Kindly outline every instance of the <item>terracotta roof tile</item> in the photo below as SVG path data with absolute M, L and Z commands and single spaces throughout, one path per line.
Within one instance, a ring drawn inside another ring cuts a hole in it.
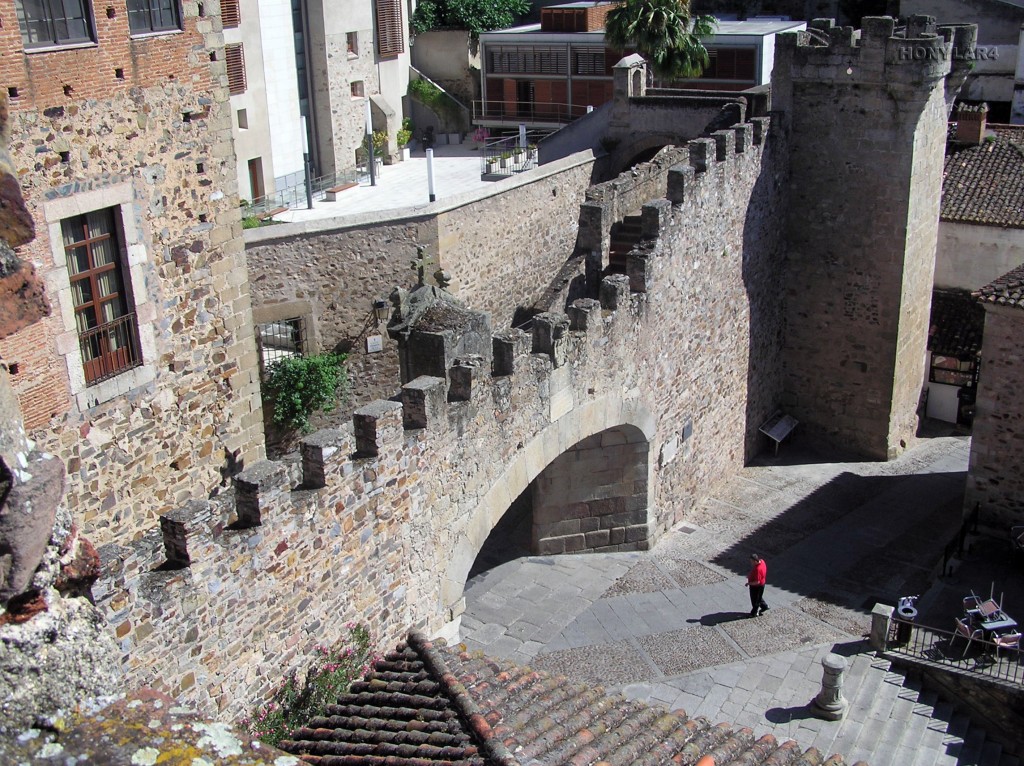
M 1024 309 L 1024 264 L 1021 265 L 972 294 L 983 303 L 1001 305 Z
M 963 360 L 971 359 L 977 355 L 981 348 L 984 325 L 984 311 L 968 291 L 954 290 L 933 290 L 928 349 L 936 354 L 953 357 Z
M 695 762 L 709 754 L 717 766 L 845 766 L 840 755 L 825 759 L 814 747 L 802 752 L 794 741 L 780 743 L 770 734 L 755 740 L 752 731 L 648 705 L 516 665 L 436 646 L 415 632 L 335 704 L 326 715 L 293 732 L 292 739 L 281 743 L 282 748 L 320 766 L 435 766 L 440 763 L 479 766 L 653 766 Z
M 1024 127 L 1012 126 L 989 126 L 993 129 L 981 145 L 961 145 L 950 143 L 945 161 L 940 218 L 945 221 L 1020 228 L 1024 228 Z

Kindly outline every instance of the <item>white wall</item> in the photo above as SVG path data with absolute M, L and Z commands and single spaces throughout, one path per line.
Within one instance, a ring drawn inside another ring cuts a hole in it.
M 986 285 L 1024 262 L 1024 229 L 1003 228 L 995 226 L 984 226 L 940 221 L 939 228 L 934 287 L 975 290 Z
M 280 178 L 293 173 L 303 173 L 302 143 L 293 29 L 290 0 L 259 0 L 259 18 L 263 48 L 263 75 L 273 158 L 272 177 Z
M 232 126 L 236 157 L 240 198 L 252 200 L 248 160 L 259 157 L 262 161 L 265 193 L 269 195 L 274 189 L 274 166 L 269 117 L 264 82 L 263 44 L 257 0 L 244 0 L 240 5 L 241 24 L 238 28 L 224 28 L 225 44 L 242 43 L 246 76 L 246 91 L 230 97 Z M 248 127 L 243 129 L 239 124 L 239 110 L 245 110 Z

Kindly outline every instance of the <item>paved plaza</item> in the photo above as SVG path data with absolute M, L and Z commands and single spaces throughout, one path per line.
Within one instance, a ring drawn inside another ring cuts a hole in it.
M 866 644 L 874 602 L 894 603 L 898 595 L 920 594 L 921 622 L 952 628 L 947 604 L 971 579 L 966 570 L 945 581 L 935 576 L 943 548 L 958 530 L 970 440 L 940 427 L 947 434 L 924 439 L 894 462 L 868 463 L 820 456 L 786 444 L 778 457 L 762 457 L 720 488 L 683 523 L 663 537 L 653 551 L 537 557 L 526 555 L 528 520 L 504 520 L 488 542 L 467 585 L 461 638 L 469 649 L 598 685 L 629 697 L 744 726 L 845 757 L 849 764 L 861 759 L 873 764 L 1015 763 L 968 725 L 966 717 L 875 657 Z M 831 651 L 848 657 L 845 693 L 851 709 L 843 722 L 826 722 L 810 715 L 807 706 L 821 686 L 823 657 Z M 750 551 L 761 553 L 768 563 L 767 613 L 751 620 L 745 578 Z M 1005 589 L 1007 610 L 1022 612 L 1019 578 L 990 585 L 989 578 L 1006 574 L 977 573 L 986 579 L 969 587 Z

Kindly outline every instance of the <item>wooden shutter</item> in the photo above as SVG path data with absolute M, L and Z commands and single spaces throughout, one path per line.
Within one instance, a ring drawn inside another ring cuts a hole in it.
M 222 23 L 224 28 L 237 28 L 240 24 L 240 5 L 239 0 L 221 0 L 221 9 Z
M 376 32 L 379 57 L 394 57 L 404 52 L 404 32 L 401 7 L 401 0 L 376 0 Z
M 225 57 L 227 69 L 229 92 L 232 95 L 237 95 L 245 92 L 246 88 L 246 80 L 243 47 L 241 43 L 225 45 Z

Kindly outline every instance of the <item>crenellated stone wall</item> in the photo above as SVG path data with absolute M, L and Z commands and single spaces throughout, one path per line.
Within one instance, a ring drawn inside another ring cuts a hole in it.
M 421 244 L 430 263 L 424 268 L 428 277 L 441 266 L 452 276 L 451 291 L 476 309 L 490 313 L 496 326 L 507 326 L 518 307 L 531 307 L 573 251 L 578 229 L 579 207 L 593 174 L 594 156 L 588 152 L 530 171 L 497 193 L 479 194 L 422 208 L 348 220 L 341 226 L 330 220 L 317 224 L 287 224 L 245 232 L 256 322 L 267 321 L 273 311 L 280 316 L 308 316 L 319 349 L 349 348 L 348 370 L 352 381 L 350 407 L 390 395 L 399 377 L 396 345 L 384 336 L 383 352 L 367 352 L 365 340 L 368 335 L 382 335 L 384 327 L 373 318 L 373 300 L 386 299 L 395 286 L 408 287 L 415 283 L 417 273 L 410 267 Z
M 767 120 L 760 120 L 691 144 L 684 163 L 668 170 L 667 196 L 644 205 L 644 239 L 631 256 L 630 275 L 611 275 L 602 282 L 598 297 L 574 300 L 567 315 L 553 312 L 535 316 L 531 333 L 511 328 L 494 332 L 490 368 L 477 356 L 454 359 L 447 378 L 422 375 L 402 386 L 400 400 L 377 401 L 356 409 L 352 424 L 305 437 L 299 462 L 259 462 L 237 475 L 233 490 L 208 502 L 183 504 L 134 542 L 102 548 L 107 575 L 95 593 L 116 632 L 130 678 L 236 718 L 266 694 L 283 672 L 303 664 L 314 644 L 338 640 L 348 620 L 365 620 L 386 644 L 411 626 L 451 637 L 457 636 L 465 578 L 485 538 L 513 501 L 565 453 L 586 447 L 588 439 L 625 442 L 633 452 L 615 479 L 593 493 L 577 513 L 580 524 L 543 530 L 545 550 L 646 548 L 723 478 L 741 466 L 762 412 L 747 412 L 774 405 L 781 382 L 779 369 L 753 367 L 778 356 L 781 318 L 761 305 L 777 285 L 755 285 L 782 257 L 777 226 L 785 149 L 769 140 Z M 443 322 L 444 312 L 426 313 L 432 323 Z

